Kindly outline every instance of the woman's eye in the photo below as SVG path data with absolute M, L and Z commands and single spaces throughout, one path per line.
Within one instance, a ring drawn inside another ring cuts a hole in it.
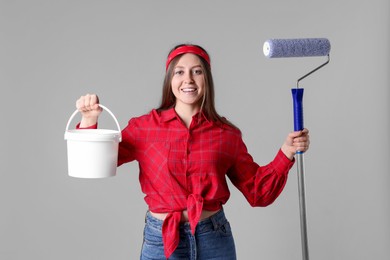
M 203 74 L 203 71 L 201 69 L 197 69 L 193 71 L 194 76 L 195 75 L 199 75 Z
M 182 70 L 178 70 L 173 73 L 176 75 L 182 75 L 184 72 Z

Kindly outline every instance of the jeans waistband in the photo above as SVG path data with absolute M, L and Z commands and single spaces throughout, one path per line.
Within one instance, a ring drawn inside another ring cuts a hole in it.
M 195 232 L 200 232 L 211 229 L 216 230 L 221 226 L 225 224 L 227 221 L 223 208 L 213 215 L 209 217 L 199 221 L 197 227 L 197 231 Z M 163 220 L 156 218 L 151 215 L 150 211 L 147 211 L 145 219 L 146 224 L 149 225 L 153 226 L 153 227 L 161 230 L 162 228 Z M 184 222 L 180 224 L 180 229 L 189 230 L 190 232 L 190 223 L 188 222 Z

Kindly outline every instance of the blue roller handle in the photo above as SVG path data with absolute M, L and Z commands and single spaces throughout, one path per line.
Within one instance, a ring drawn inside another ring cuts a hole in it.
M 300 88 L 301 89 L 295 88 L 297 89 L 292 89 L 293 104 L 294 112 L 294 131 L 299 131 L 304 129 L 303 109 L 302 101 L 303 99 L 303 95 L 304 89 Z
M 302 105 L 304 89 L 300 88 L 294 88 L 292 90 L 294 117 L 294 131 L 300 131 L 304 129 L 304 124 L 303 109 L 303 105 Z M 299 152 L 297 153 L 301 153 L 303 152 Z

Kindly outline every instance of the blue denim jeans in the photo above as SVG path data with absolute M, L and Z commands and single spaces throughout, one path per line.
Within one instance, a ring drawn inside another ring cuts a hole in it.
M 169 260 L 212 260 L 236 260 L 236 255 L 235 246 L 233 237 L 229 222 L 226 218 L 223 209 L 212 216 L 199 222 L 194 235 L 191 234 L 190 224 L 187 222 L 180 224 L 180 241 L 178 247 L 170 257 Z M 163 221 L 155 218 L 148 212 L 145 219 L 144 238 L 140 260 L 165 260 L 162 236 L 162 225 Z

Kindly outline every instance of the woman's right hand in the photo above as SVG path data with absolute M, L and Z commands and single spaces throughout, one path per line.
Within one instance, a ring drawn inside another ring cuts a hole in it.
M 102 109 L 99 105 L 99 99 L 97 95 L 95 94 L 86 94 L 85 96 L 81 96 L 76 102 L 76 107 L 81 114 L 82 118 L 80 123 L 80 127 L 83 128 L 92 126 L 96 124 L 98 120 L 98 118 L 102 111 Z

